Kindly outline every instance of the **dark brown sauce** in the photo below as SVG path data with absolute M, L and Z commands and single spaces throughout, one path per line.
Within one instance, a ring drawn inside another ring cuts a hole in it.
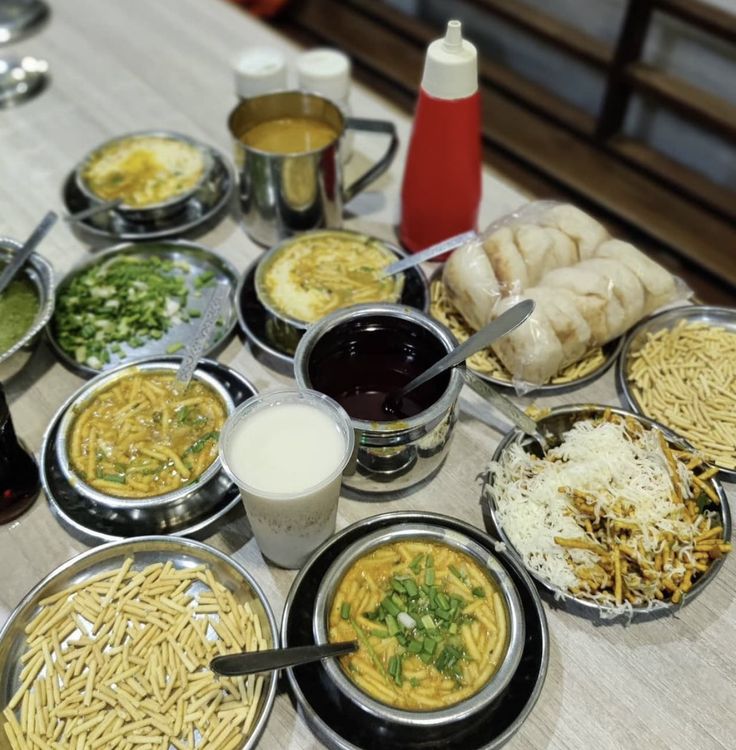
M 433 333 L 416 323 L 386 316 L 378 316 L 345 323 L 328 332 L 314 347 L 310 356 L 309 377 L 313 388 L 328 395 L 343 406 L 349 415 L 355 419 L 380 422 L 393 421 L 413 417 L 431 406 L 442 396 L 449 383 L 449 373 L 444 373 L 406 395 L 397 403 L 386 404 L 387 396 L 420 374 L 446 354 L 446 349 Z

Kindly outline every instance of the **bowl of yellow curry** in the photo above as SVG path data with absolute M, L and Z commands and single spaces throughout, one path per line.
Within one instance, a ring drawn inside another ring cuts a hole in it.
M 121 204 L 115 209 L 131 220 L 150 221 L 165 218 L 183 209 L 186 203 L 205 185 L 212 171 L 213 159 L 209 149 L 190 137 L 170 131 L 141 131 L 112 138 L 93 149 L 84 157 L 75 170 L 75 181 L 80 190 L 92 204 L 119 200 Z
M 336 310 L 359 304 L 374 302 L 396 303 L 400 300 L 404 286 L 404 274 L 400 273 L 384 278 L 380 275 L 384 269 L 401 258 L 403 254 L 399 249 L 382 240 L 352 231 L 328 229 L 306 232 L 283 241 L 266 252 L 259 261 L 255 274 L 255 290 L 259 301 L 271 317 L 271 323 L 283 337 L 297 340 L 308 327 Z
M 44 258 L 33 252 L 22 270 L 4 291 L 0 295 L 0 381 L 5 382 L 19 372 L 30 358 L 40 338 L 40 334 L 53 314 L 55 299 L 55 292 L 52 267 Z M 0 237 L 0 272 L 21 247 L 21 243 L 8 238 Z
M 428 727 L 466 720 L 491 705 L 504 691 L 519 665 L 524 645 L 525 626 L 519 594 L 511 578 L 492 554 L 464 534 L 428 524 L 408 523 L 368 535 L 346 549 L 328 569 L 316 599 L 313 626 L 316 643 L 358 640 L 358 650 L 337 660 L 326 660 L 323 665 L 338 689 L 371 717 L 416 727 Z
M 175 377 L 180 362 L 151 359 L 118 367 L 89 381 L 69 401 L 60 420 L 55 450 L 59 468 L 91 512 L 120 515 L 130 520 L 160 521 L 162 527 L 171 519 L 197 515 L 203 509 L 187 506 L 203 493 L 199 491 L 217 475 L 221 467 L 218 452 L 220 430 L 234 407 L 233 399 L 218 379 L 198 368 L 189 385 L 183 390 Z

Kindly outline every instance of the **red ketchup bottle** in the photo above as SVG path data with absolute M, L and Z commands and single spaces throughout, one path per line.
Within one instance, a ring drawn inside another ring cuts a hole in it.
M 461 22 L 454 20 L 448 23 L 445 37 L 430 44 L 427 53 L 403 180 L 401 199 L 400 241 L 408 250 L 415 252 L 456 234 L 475 229 L 481 196 L 481 149 L 480 132 L 481 118 L 477 76 L 477 52 L 473 45 L 462 38 Z

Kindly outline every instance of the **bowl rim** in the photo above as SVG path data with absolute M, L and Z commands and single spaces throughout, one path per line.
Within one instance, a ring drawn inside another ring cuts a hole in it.
M 283 239 L 264 253 L 257 261 L 253 282 L 256 295 L 259 302 L 271 316 L 293 327 L 303 331 L 322 320 L 326 315 L 311 323 L 307 321 L 294 317 L 276 307 L 273 303 L 265 289 L 265 275 L 281 254 L 294 244 L 323 235 L 335 235 L 356 240 L 366 240 L 381 247 L 397 261 L 406 257 L 406 253 L 390 242 L 366 233 L 347 229 L 335 229 L 323 228 L 305 232 Z M 402 272 L 395 275 L 398 292 L 395 300 L 385 301 L 389 303 L 397 303 L 401 297 L 406 275 Z M 347 308 L 342 307 L 337 310 Z
M 38 277 L 38 282 L 26 272 L 26 276 L 30 278 L 39 293 L 39 308 L 33 324 L 20 339 L 4 352 L 0 354 L 0 363 L 4 362 L 29 343 L 37 335 L 43 330 L 53 315 L 55 305 L 56 289 L 53 266 L 46 258 L 38 253 L 33 252 L 27 262 L 32 265 Z M 22 243 L 9 237 L 0 236 L 0 255 L 12 255 L 22 247 Z
M 351 700 L 373 716 L 406 725 L 426 727 L 463 720 L 485 708 L 503 692 L 518 668 L 524 647 L 525 631 L 524 615 L 519 594 L 515 584 L 494 554 L 461 532 L 418 521 L 413 521 L 372 532 L 353 542 L 337 556 L 328 568 L 318 588 L 312 619 L 313 635 L 316 643 L 329 642 L 327 622 L 334 592 L 350 567 L 368 553 L 382 546 L 401 539 L 424 539 L 455 548 L 470 556 L 492 578 L 502 597 L 508 618 L 508 640 L 504 656 L 496 670 L 480 689 L 463 700 L 444 708 L 427 711 L 415 711 L 397 708 L 374 699 L 349 679 L 336 659 L 325 660 L 322 665 L 338 689 Z
M 348 324 L 363 317 L 380 316 L 399 318 L 424 328 L 436 337 L 449 353 L 457 344 L 455 337 L 446 327 L 425 313 L 402 304 L 382 303 L 367 303 L 337 310 L 310 326 L 298 343 L 294 358 L 294 375 L 300 388 L 315 389 L 308 374 L 308 362 L 314 347 L 324 334 L 339 325 Z M 432 428 L 457 401 L 464 382 L 460 368 L 465 365 L 459 365 L 451 369 L 448 385 L 436 401 L 424 410 L 413 416 L 399 421 L 378 422 L 358 419 L 351 416 L 352 425 L 364 435 L 389 434 L 398 438 L 423 427 Z
M 650 605 L 631 605 L 630 614 L 620 613 L 617 608 L 600 605 L 588 599 L 578 597 L 555 586 L 547 579 L 528 567 L 506 532 L 498 516 L 498 508 L 495 497 L 490 490 L 492 483 L 486 477 L 482 491 L 482 501 L 489 511 L 493 525 L 500 539 L 538 585 L 564 606 L 569 603 L 576 612 L 591 619 L 615 620 L 622 617 L 633 618 L 656 617 L 661 614 L 675 612 L 697 596 L 719 571 L 725 557 L 712 561 L 707 571 L 696 581 L 691 590 L 683 595 L 679 603 L 657 601 Z M 580 403 L 554 406 L 548 414 L 538 420 L 540 431 L 544 434 L 544 420 L 567 414 L 580 415 L 579 419 L 601 414 L 607 409 L 620 416 L 633 418 L 647 427 L 660 430 L 668 442 L 693 452 L 693 446 L 684 438 L 668 427 L 644 415 L 617 406 L 606 404 Z M 731 536 L 732 522 L 728 499 L 722 484 L 715 475 L 708 480 L 719 498 L 721 517 L 724 529 L 724 539 Z M 513 428 L 502 437 L 494 452 L 491 461 L 498 461 L 510 445 L 515 442 L 519 443 L 528 438 L 519 429 Z
M 176 372 L 180 364 L 176 359 L 166 361 L 156 356 L 125 363 L 101 373 L 78 388 L 64 403 L 53 418 L 52 423 L 58 421 L 57 434 L 54 449 L 59 468 L 66 479 L 82 497 L 93 503 L 114 510 L 139 511 L 149 511 L 168 507 L 173 502 L 179 502 L 198 490 L 217 474 L 222 468 L 218 451 L 210 465 L 194 481 L 169 492 L 145 498 L 126 498 L 104 493 L 87 484 L 72 468 L 66 448 L 67 437 L 79 410 L 113 381 L 120 380 L 136 369 L 154 372 L 160 370 Z M 197 367 L 192 377 L 210 386 L 224 402 L 226 409 L 226 419 L 234 412 L 235 406 L 231 396 L 225 387 L 211 374 Z
M 143 215 L 158 210 L 172 208 L 189 200 L 208 180 L 212 172 L 214 161 L 210 148 L 193 137 L 172 130 L 155 128 L 128 132 L 107 139 L 88 151 L 75 166 L 73 171 L 75 184 L 80 191 L 93 205 L 107 202 L 89 187 L 83 174 L 86 167 L 94 156 L 106 148 L 118 142 L 128 139 L 137 139 L 147 137 L 157 137 L 168 140 L 183 142 L 192 147 L 199 153 L 202 159 L 203 167 L 201 176 L 191 188 L 158 202 L 142 206 L 132 206 L 122 202 L 115 210 L 125 214 L 139 214 Z

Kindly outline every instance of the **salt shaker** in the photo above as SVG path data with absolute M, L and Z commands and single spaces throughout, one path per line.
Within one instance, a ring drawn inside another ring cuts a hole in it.
M 296 62 L 297 85 L 300 89 L 309 92 L 319 94 L 329 99 L 339 106 L 344 116 L 348 118 L 351 114 L 350 100 L 351 64 L 349 57 L 338 50 L 329 48 L 317 48 L 298 55 Z M 352 133 L 348 132 L 341 146 L 341 156 L 343 163 L 349 159 L 353 151 Z
M 236 92 L 240 98 L 248 98 L 287 89 L 287 69 L 285 57 L 279 50 L 267 47 L 253 47 L 242 52 L 234 62 L 234 71 Z

